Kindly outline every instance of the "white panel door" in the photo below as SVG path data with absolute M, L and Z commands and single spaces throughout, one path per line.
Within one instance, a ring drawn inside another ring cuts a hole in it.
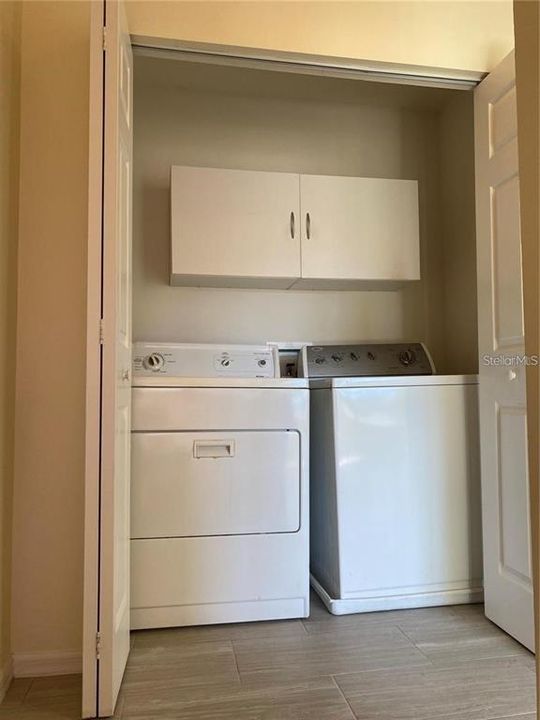
M 301 175 L 302 251 L 302 279 L 333 279 L 375 281 L 414 280 L 420 278 L 419 246 L 418 181 L 386 179 Z
M 104 3 L 96 1 L 91 4 L 90 35 L 89 100 L 89 176 L 87 266 L 87 347 L 86 380 L 85 455 L 85 513 L 84 560 L 83 649 L 82 678 L 82 718 L 94 718 L 97 713 L 97 694 L 99 661 L 96 656 L 96 636 L 99 625 L 99 531 L 100 502 L 101 394 L 102 349 L 100 341 L 100 332 L 102 312 L 102 216 L 103 170 L 103 76 L 104 64 L 103 41 L 103 25 Z
M 104 292 L 103 307 L 104 329 L 102 425 L 101 537 L 101 567 L 100 628 L 102 640 L 99 679 L 99 710 L 101 717 L 113 714 L 130 647 L 130 576 L 130 496 L 131 376 L 131 285 L 132 111 L 133 63 L 130 38 L 123 3 L 106 1 L 104 180 Z
M 174 166 L 171 172 L 172 285 L 245 286 L 288 288 L 300 275 L 299 180 L 298 174 Z
M 525 368 L 514 360 L 524 356 L 524 336 L 516 104 L 514 57 L 512 52 L 476 89 L 475 104 L 478 300 L 481 447 L 485 601 L 486 616 L 529 648 L 534 647 L 534 630 L 526 421 Z
M 88 355 L 89 381 L 87 421 L 98 419 L 87 426 L 87 498 L 86 519 L 83 696 L 83 717 L 106 717 L 113 714 L 130 647 L 130 548 L 131 314 L 131 194 L 132 172 L 132 56 L 129 32 L 122 2 L 92 3 L 91 94 L 91 174 L 89 256 L 89 336 Z M 102 321 L 92 323 L 97 307 Z

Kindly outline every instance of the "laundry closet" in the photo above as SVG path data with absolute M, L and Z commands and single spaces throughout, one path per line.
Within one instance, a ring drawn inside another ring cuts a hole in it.
M 129 652 L 129 630 L 308 616 L 310 583 L 332 614 L 481 601 L 486 567 L 494 590 L 488 615 L 525 644 L 533 634 L 528 529 L 517 520 L 527 513 L 527 482 L 514 483 L 513 460 L 524 461 L 524 403 L 483 395 L 484 418 L 496 409 L 496 441 L 489 435 L 486 458 L 498 457 L 501 466 L 489 473 L 488 503 L 481 499 L 478 400 L 479 352 L 517 352 L 522 333 L 517 177 L 511 163 L 517 161 L 512 57 L 475 91 L 479 78 L 365 70 L 300 61 L 187 49 L 135 38 L 131 78 L 131 39 L 119 33 L 118 54 L 108 68 L 116 98 L 105 98 L 104 128 L 115 141 L 115 183 L 103 179 L 104 212 L 102 408 L 116 423 L 105 438 L 103 457 L 114 457 L 113 470 L 101 459 L 98 607 L 86 604 L 86 649 L 96 620 L 110 642 L 97 670 L 89 660 L 84 680 L 85 716 L 90 716 L 97 673 L 102 675 L 100 707 L 112 712 Z M 524 395 L 522 372 L 504 369 L 489 388 L 511 385 Z M 353 487 L 368 458 L 372 470 L 365 494 L 343 492 L 339 484 Z M 495 227 L 495 250 L 476 228 Z M 501 180 L 490 178 L 497 154 L 501 157 Z M 506 613 L 511 593 L 523 613 Z M 489 563 L 482 562 L 482 539 L 490 548 Z M 115 193 L 115 213 L 106 200 Z
M 268 537 L 307 532 L 308 519 L 292 506 L 308 507 L 307 484 L 311 486 L 311 566 L 337 587 L 325 548 L 340 544 L 332 538 L 330 473 L 317 480 L 330 452 L 316 427 L 320 392 L 312 390 L 310 483 L 295 484 L 289 475 L 294 459 L 284 445 L 264 444 L 261 434 L 250 449 L 246 435 L 232 433 L 237 428 L 264 429 L 265 403 L 228 425 L 210 409 L 217 391 L 165 399 L 166 370 L 190 364 L 166 343 L 208 344 L 227 353 L 226 366 L 237 361 L 235 350 L 252 344 L 262 368 L 265 343 L 284 349 L 369 342 L 368 356 L 382 355 L 388 343 L 424 343 L 447 394 L 434 397 L 435 388 L 425 389 L 431 406 L 424 418 L 416 409 L 423 401 L 420 392 L 388 412 L 390 425 L 401 411 L 405 416 L 381 438 L 383 451 L 402 454 L 384 480 L 380 462 L 364 448 L 360 473 L 372 474 L 375 486 L 353 511 L 356 524 L 380 528 L 348 542 L 353 555 L 368 547 L 378 569 L 363 581 L 371 597 L 357 608 L 376 609 L 474 601 L 482 598 L 480 487 L 478 449 L 476 287 L 472 94 L 466 90 L 417 87 L 188 61 L 143 50 L 135 55 L 133 162 L 133 313 L 134 371 L 158 379 L 160 406 L 149 412 L 151 390 L 134 381 L 132 460 L 132 628 L 302 616 L 309 614 L 306 561 L 293 574 L 303 582 L 286 590 L 276 580 L 249 588 L 251 571 L 232 580 L 236 566 L 272 566 L 294 565 L 297 550 L 291 546 L 274 558 L 256 548 L 256 532 Z M 190 437 L 188 418 L 171 423 L 176 404 L 189 405 L 192 419 L 204 405 L 210 416 Z M 411 354 L 418 374 L 433 370 L 422 366 L 420 346 L 405 345 L 397 351 Z M 310 445 L 304 432 L 284 418 L 282 427 L 300 432 L 300 456 L 306 458 Z M 398 444 L 404 428 L 419 424 L 418 448 L 412 449 L 415 434 L 405 430 L 410 450 Z M 187 374 L 207 376 L 204 357 L 193 354 L 201 364 Z M 373 420 L 363 419 L 356 430 L 365 437 Z M 244 395 L 228 396 L 231 416 Z M 274 507 L 275 521 L 265 515 L 257 520 L 263 506 Z M 226 581 L 214 566 L 216 557 L 231 577 Z M 298 355 L 293 375 L 308 374 Z M 409 453 L 413 457 L 410 468 L 397 479 Z M 349 359 L 367 351 L 355 347 L 345 353 Z M 241 464 L 256 452 L 262 464 Z M 368 504 L 372 494 L 379 494 L 381 506 Z M 397 580 L 407 563 L 415 567 Z M 253 597 L 266 598 L 253 610 Z M 266 481 L 262 465 L 273 468 Z M 154 419 L 166 404 L 163 420 Z M 236 518 L 241 506 L 247 518 Z M 345 443 L 345 430 L 335 442 Z M 388 391 L 401 397 L 399 387 Z

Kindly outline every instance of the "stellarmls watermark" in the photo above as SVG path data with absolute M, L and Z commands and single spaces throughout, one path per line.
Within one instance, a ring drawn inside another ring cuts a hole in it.
M 497 355 L 484 354 L 481 359 L 483 364 L 489 366 L 515 367 L 526 366 L 536 367 L 540 365 L 538 355 L 509 355 L 505 356 Z

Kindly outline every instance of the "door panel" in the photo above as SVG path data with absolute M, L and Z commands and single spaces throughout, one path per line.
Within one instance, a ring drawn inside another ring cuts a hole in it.
M 494 293 L 493 292 L 495 337 L 494 350 L 523 344 L 524 338 L 522 288 L 522 273 L 519 216 L 519 178 L 517 174 L 513 174 L 492 187 L 491 198 L 491 215 L 493 219 L 492 246 Z
M 516 92 L 515 86 L 512 85 L 496 99 L 491 103 L 490 112 L 490 157 L 492 157 L 508 142 L 516 137 L 517 117 Z
M 487 616 L 530 649 L 534 647 L 533 595 L 532 591 L 526 423 L 525 368 L 518 360 L 524 356 L 522 269 L 520 231 L 516 104 L 514 59 L 512 53 L 476 89 L 475 110 L 478 300 L 481 450 L 485 603 Z
M 511 576 L 511 581 L 517 580 L 528 587 L 532 577 L 530 547 L 528 470 L 526 459 L 527 448 L 526 443 L 526 413 L 524 408 L 518 408 L 499 406 L 497 410 L 497 432 L 499 449 L 498 470 L 499 502 L 498 506 L 500 534 L 499 543 L 499 551 L 501 563 L 501 572 Z M 515 483 L 516 476 L 525 478 L 527 482 Z

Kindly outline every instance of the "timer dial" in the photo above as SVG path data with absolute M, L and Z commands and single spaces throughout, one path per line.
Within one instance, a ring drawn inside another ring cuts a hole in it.
M 155 372 L 159 372 L 163 368 L 165 363 L 164 359 L 162 355 L 158 353 L 152 353 L 145 357 L 143 361 L 143 366 L 148 370 Z

